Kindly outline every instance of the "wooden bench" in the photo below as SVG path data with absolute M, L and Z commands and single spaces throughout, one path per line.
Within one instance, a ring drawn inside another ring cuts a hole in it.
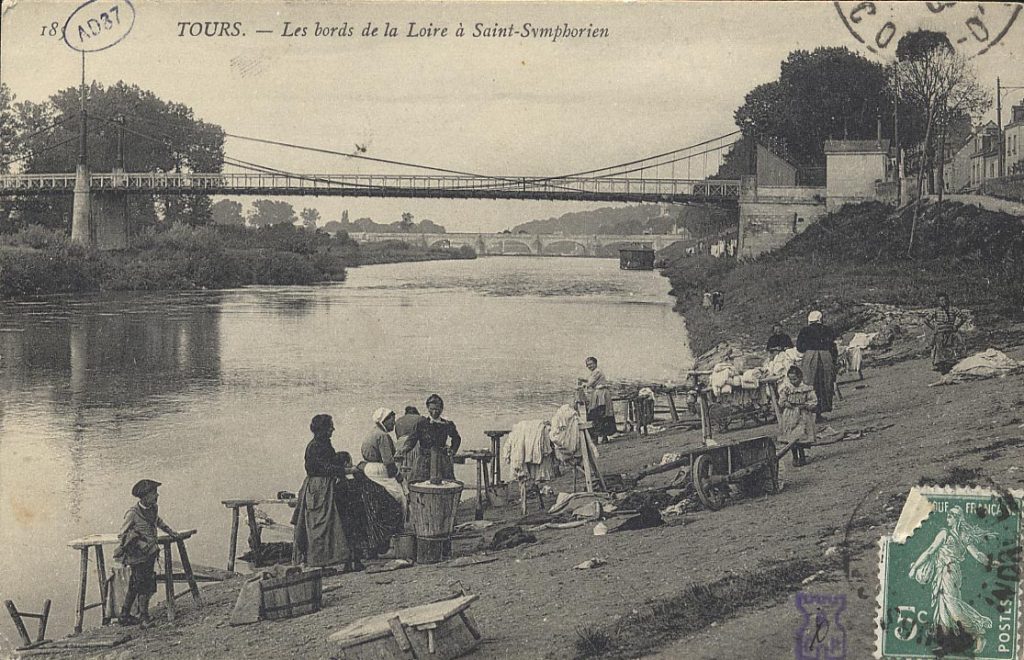
M 247 516 L 247 523 L 249 530 L 249 536 L 248 543 L 253 553 L 257 553 L 262 543 L 260 527 L 255 516 L 255 506 L 262 504 L 286 504 L 292 507 L 297 506 L 297 498 L 280 499 L 276 498 L 268 498 L 264 499 L 233 499 L 223 500 L 222 504 L 232 511 L 232 524 L 229 541 L 229 554 L 227 570 L 233 573 L 236 559 L 238 534 L 240 519 L 240 508 L 245 507 Z
M 75 633 L 81 633 L 85 611 L 97 606 L 101 607 L 103 625 L 110 623 L 104 607 L 108 599 L 105 560 L 102 545 L 116 545 L 120 542 L 117 534 L 94 534 L 70 541 L 69 546 L 80 551 L 81 558 L 79 591 L 76 612 Z M 169 621 L 175 621 L 175 610 L 174 599 L 181 594 L 174 594 L 174 581 L 186 581 L 195 602 L 201 605 L 201 598 L 184 542 L 196 533 L 197 529 L 181 530 L 174 536 L 162 534 L 157 537 L 157 542 L 161 545 L 164 561 L 163 579 L 165 584 L 166 608 Z M 91 547 L 95 552 L 100 600 L 96 603 L 86 604 L 88 576 L 89 553 Z M 171 553 L 171 544 L 176 544 L 183 573 L 180 578 L 174 574 Z

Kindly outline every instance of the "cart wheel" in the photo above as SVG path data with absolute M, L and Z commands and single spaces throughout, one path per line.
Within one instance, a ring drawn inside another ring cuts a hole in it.
M 692 481 L 699 499 L 706 508 L 713 511 L 721 509 L 724 505 L 727 494 L 722 485 L 711 485 L 710 480 L 714 474 L 714 470 L 710 457 L 706 454 L 702 454 L 695 459 L 692 468 Z

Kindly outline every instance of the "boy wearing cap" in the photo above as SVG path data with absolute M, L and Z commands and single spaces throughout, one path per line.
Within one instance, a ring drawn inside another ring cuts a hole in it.
M 177 533 L 159 517 L 157 507 L 159 482 L 144 479 L 137 482 L 132 489 L 132 495 L 140 501 L 126 512 L 125 521 L 119 534 L 120 543 L 113 556 L 131 569 L 128 590 L 118 618 L 120 625 L 149 624 L 150 618 L 148 609 L 150 597 L 156 592 L 155 562 L 158 556 L 157 529 L 173 536 Z M 129 613 L 137 598 L 141 617 L 136 619 Z

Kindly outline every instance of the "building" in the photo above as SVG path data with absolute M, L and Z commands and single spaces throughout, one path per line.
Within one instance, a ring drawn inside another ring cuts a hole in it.
M 976 131 L 974 137 L 974 152 L 971 157 L 971 164 L 970 187 L 975 188 L 988 179 L 999 177 L 999 150 L 1000 138 L 999 129 L 994 122 L 990 121 Z
M 1004 129 L 1004 141 L 1005 175 L 1024 174 L 1024 100 L 1018 105 L 1013 105 L 1011 112 L 1011 119 Z
M 975 138 L 972 134 L 960 147 L 953 152 L 951 157 L 944 165 L 943 180 L 945 193 L 958 193 L 971 188 L 972 157 L 975 152 Z
M 892 180 L 893 173 L 892 162 L 889 155 L 889 140 L 826 140 L 824 148 L 826 159 L 826 172 L 827 207 L 829 211 L 836 209 L 847 203 L 877 200 L 877 184 L 884 183 Z

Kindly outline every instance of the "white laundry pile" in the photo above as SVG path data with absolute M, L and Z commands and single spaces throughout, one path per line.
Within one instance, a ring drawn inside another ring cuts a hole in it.
M 799 365 L 802 360 L 802 354 L 794 348 L 790 348 L 777 354 L 774 358 L 766 363 L 764 368 L 768 375 L 772 377 L 781 378 L 785 377 L 790 367 L 795 364 Z
M 554 478 L 554 447 L 549 437 L 548 424 L 545 420 L 526 420 L 515 423 L 502 447 L 502 461 L 507 463 L 514 477 L 528 476 L 536 481 L 544 481 Z
M 848 347 L 853 348 L 867 349 L 878 333 L 856 333 L 851 340 Z
M 940 382 L 947 384 L 997 377 L 1003 377 L 1020 370 L 1024 369 L 1024 364 L 1015 360 L 998 350 L 990 348 L 983 352 L 977 353 L 958 362 Z

